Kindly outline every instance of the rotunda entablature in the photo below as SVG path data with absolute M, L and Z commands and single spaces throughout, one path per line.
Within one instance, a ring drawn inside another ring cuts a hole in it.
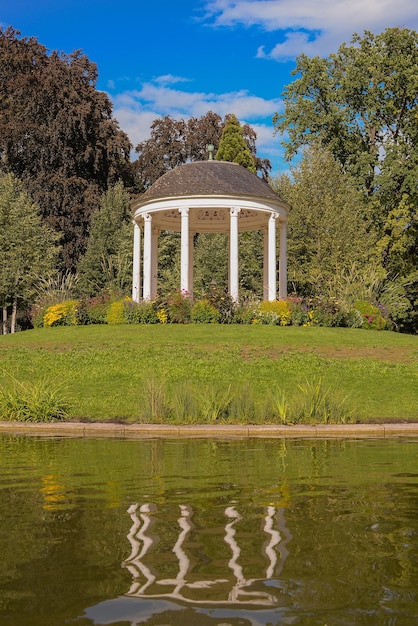
M 167 230 L 177 232 L 181 232 L 181 209 L 189 209 L 190 230 L 194 232 L 229 232 L 229 213 L 231 209 L 239 209 L 239 231 L 244 232 L 263 229 L 267 226 L 267 222 L 271 214 L 282 220 L 287 219 L 287 205 L 279 201 L 275 202 L 271 199 L 250 197 L 224 196 L 220 197 L 207 195 L 203 196 L 193 196 L 158 198 L 135 203 L 134 221 L 138 223 L 143 220 L 144 215 L 148 214 L 152 216 L 154 226 L 162 230 Z

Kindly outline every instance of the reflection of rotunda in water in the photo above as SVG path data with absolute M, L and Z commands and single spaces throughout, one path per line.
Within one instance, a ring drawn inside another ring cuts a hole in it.
M 262 507 L 255 513 L 253 508 L 240 511 L 238 506 L 228 506 L 224 509 L 194 510 L 188 505 L 158 507 L 149 503 L 133 505 L 127 510 L 133 522 L 127 537 L 131 545 L 131 555 L 122 563 L 132 575 L 132 584 L 126 595 L 130 597 L 169 599 L 193 604 L 274 606 L 277 602 L 277 581 L 288 554 L 286 545 L 292 537 L 286 526 L 282 509 L 271 506 Z

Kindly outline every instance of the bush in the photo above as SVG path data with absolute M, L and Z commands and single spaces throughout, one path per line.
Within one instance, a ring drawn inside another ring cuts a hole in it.
M 125 314 L 125 305 L 128 299 L 114 301 L 110 304 L 106 312 L 105 320 L 107 324 L 112 325 L 117 325 L 126 323 Z
M 301 326 L 306 325 L 310 322 L 309 309 L 308 305 L 304 297 L 293 296 L 287 299 L 290 306 L 291 314 L 291 324 L 297 326 Z
M 344 311 L 340 301 L 333 297 L 327 298 L 319 296 L 308 299 L 308 305 L 313 314 L 312 317 L 315 321 L 314 323 L 319 326 L 334 327 L 344 326 Z
M 259 302 L 257 301 L 250 301 L 235 307 L 233 322 L 239 324 L 250 324 L 254 323 L 258 319 L 257 317 Z
M 189 323 L 191 320 L 191 315 L 192 303 L 188 294 L 182 291 L 174 291 L 169 294 L 165 302 L 160 303 L 159 309 L 164 309 L 167 313 L 169 322 L 174 323 Z
M 218 311 L 220 315 L 219 319 L 219 323 L 223 324 L 232 323 L 234 322 L 236 304 L 229 294 L 220 288 L 214 287 L 208 296 L 208 299 L 211 305 L 215 307 Z
M 191 313 L 191 318 L 192 322 L 197 323 L 215 323 L 219 322 L 220 318 L 220 314 L 218 310 L 210 303 L 208 299 L 204 299 L 197 302 L 193 305 Z
M 43 323 L 44 327 L 59 326 L 66 326 L 77 325 L 78 321 L 77 316 L 77 311 L 79 304 L 79 300 L 68 300 L 48 307 L 43 317 Z
M 354 309 L 360 313 L 362 317 L 363 322 L 362 327 L 366 329 L 370 329 L 381 330 L 385 329 L 388 325 L 387 321 L 384 317 L 381 310 L 378 306 L 372 304 L 372 303 L 362 300 L 364 301 L 356 301 L 354 305 Z
M 157 305 L 153 302 L 147 301 L 143 301 L 139 303 L 131 301 L 125 301 L 124 312 L 125 321 L 129 324 L 155 324 L 159 322 L 157 311 Z
M 79 314 L 80 323 L 91 324 L 102 324 L 106 323 L 106 315 L 111 301 L 110 294 L 106 293 L 80 301 Z
M 265 324 L 278 325 L 284 326 L 289 325 L 291 321 L 291 309 L 289 303 L 285 301 L 274 300 L 276 301 L 264 301 L 259 304 L 257 317 Z

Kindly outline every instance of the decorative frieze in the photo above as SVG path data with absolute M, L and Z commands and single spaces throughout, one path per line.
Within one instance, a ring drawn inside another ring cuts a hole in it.
M 197 219 L 200 221 L 226 221 L 226 214 L 225 210 L 219 209 L 200 209 L 197 214 Z

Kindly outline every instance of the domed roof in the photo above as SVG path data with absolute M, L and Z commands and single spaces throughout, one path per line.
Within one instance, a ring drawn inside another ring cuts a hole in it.
M 203 161 L 187 163 L 167 172 L 162 176 L 139 198 L 141 202 L 162 198 L 202 195 L 223 196 L 254 196 L 260 198 L 269 198 L 276 201 L 282 199 L 269 186 L 266 182 L 245 168 L 237 164 L 224 161 L 208 160 Z

